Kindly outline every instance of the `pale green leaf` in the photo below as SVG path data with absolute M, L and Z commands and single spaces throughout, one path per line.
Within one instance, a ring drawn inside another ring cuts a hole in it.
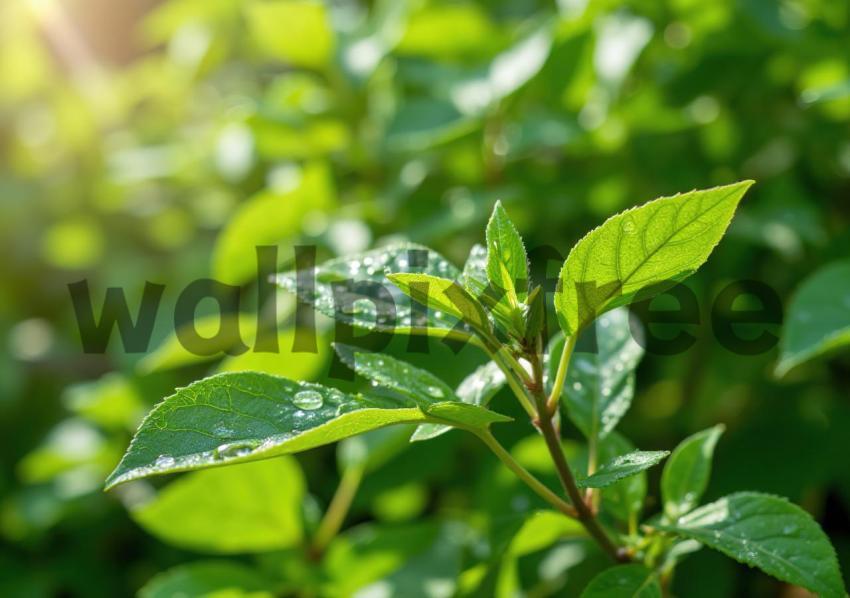
M 448 279 L 426 274 L 417 274 L 395 273 L 387 275 L 389 279 L 408 296 L 436 311 L 434 317 L 443 314 L 447 314 L 466 323 L 474 330 L 486 336 L 491 334 L 491 326 L 486 313 L 480 303 L 466 291 L 460 283 Z
M 659 529 L 698 541 L 742 563 L 758 568 L 781 581 L 800 586 L 825 598 L 843 598 L 847 595 L 835 552 L 828 538 L 808 513 L 783 498 L 754 492 L 741 492 L 726 497 L 697 509 L 679 519 L 675 524 L 657 525 Z
M 577 481 L 577 485 L 581 488 L 604 488 L 610 486 L 619 481 L 637 474 L 659 463 L 669 455 L 669 451 L 635 451 L 617 457 L 601 466 L 593 475 Z
M 324 68 L 332 60 L 335 44 L 335 39 L 325 4 L 317 0 L 253 0 L 245 5 L 246 18 L 251 36 L 257 45 L 266 55 L 283 61 L 290 65 L 317 68 Z
M 662 474 L 661 489 L 665 514 L 673 520 L 693 509 L 699 502 L 708 484 L 714 450 L 719 439 L 725 428 L 722 424 L 697 433 L 683 440 L 675 449 L 666 463 Z
M 495 362 L 489 362 L 478 368 L 463 380 L 457 388 L 455 394 L 462 402 L 482 407 L 486 407 L 498 390 L 507 382 L 503 372 Z M 410 438 L 410 442 L 432 439 L 450 430 L 450 426 L 435 424 L 420 424 Z
M 599 315 L 615 307 L 629 304 L 641 290 L 647 299 L 667 286 L 684 279 L 697 270 L 706 260 L 725 232 L 741 199 L 753 181 L 743 182 L 661 198 L 613 216 L 578 242 L 569 255 L 560 273 L 559 289 L 555 297 L 556 312 L 565 335 L 570 336 L 585 327 Z
M 497 201 L 486 229 L 487 253 L 487 273 L 488 279 L 494 288 L 500 293 L 504 292 L 509 303 L 514 307 L 526 299 L 529 281 L 528 260 L 521 237 L 499 201 Z
M 616 566 L 605 570 L 594 578 L 581 594 L 581 598 L 661 598 L 662 593 L 658 578 L 654 572 L 639 564 L 629 564 Z
M 139 592 L 139 598 L 173 598 L 180 596 L 199 598 L 208 598 L 221 595 L 225 592 L 230 597 L 271 598 L 274 594 L 272 585 L 259 571 L 237 562 L 218 560 L 212 561 L 201 561 L 175 567 L 158 574 L 148 581 Z
M 257 274 L 256 246 L 275 245 L 300 233 L 304 217 L 309 213 L 327 211 L 336 204 L 336 194 L 328 167 L 324 162 L 309 162 L 301 169 L 297 186 L 293 190 L 278 192 L 270 189 L 262 191 L 241 204 L 216 241 L 212 257 L 212 271 L 214 279 L 228 284 L 241 285 Z
M 780 361 L 776 368 L 777 375 L 784 376 L 794 367 L 840 347 L 850 345 L 850 261 L 839 261 L 831 264 L 819 270 L 803 281 L 790 304 L 780 343 Z
M 135 521 L 153 535 L 170 544 L 200 552 L 221 553 L 263 552 L 293 546 L 302 539 L 301 508 L 305 487 L 302 471 L 292 457 L 279 457 L 274 459 L 194 472 L 171 483 L 158 493 L 156 498 L 131 512 Z
M 588 439 L 603 439 L 614 429 L 631 405 L 635 388 L 635 370 L 644 353 L 643 347 L 635 338 L 636 324 L 630 320 L 629 312 L 625 307 L 603 314 L 587 332 L 595 334 L 595 342 L 589 352 L 577 349 L 571 359 L 561 398 L 563 404 L 569 417 Z M 550 386 L 554 380 L 565 342 L 563 335 L 558 335 L 550 345 L 548 361 L 549 374 L 547 381 Z
M 259 352 L 252 349 L 241 354 L 225 358 L 217 368 L 217 372 L 228 372 L 251 371 L 271 374 L 297 380 L 311 380 L 320 373 L 322 369 L 327 363 L 330 356 L 330 349 L 325 337 L 321 333 L 317 334 L 316 351 L 294 351 L 293 347 L 298 332 L 290 327 L 280 331 L 277 335 L 277 351 Z M 316 331 L 303 330 L 300 334 L 313 335 Z

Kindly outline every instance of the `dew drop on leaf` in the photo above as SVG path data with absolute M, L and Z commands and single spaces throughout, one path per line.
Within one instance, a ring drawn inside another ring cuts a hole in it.
M 303 390 L 296 393 L 292 399 L 294 404 L 301 409 L 308 410 L 316 410 L 323 406 L 323 398 L 320 392 L 312 390 Z
M 444 397 L 444 392 L 439 387 L 433 386 L 429 386 L 427 389 L 428 394 L 433 397 L 438 399 Z
M 155 462 L 155 466 L 158 468 L 166 468 L 171 467 L 175 464 L 175 460 L 172 456 L 163 454 L 164 455 L 159 455 Z

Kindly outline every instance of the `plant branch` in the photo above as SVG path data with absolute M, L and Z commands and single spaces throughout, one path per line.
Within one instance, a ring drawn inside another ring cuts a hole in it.
M 321 555 L 331 541 L 340 530 L 364 475 L 364 469 L 359 466 L 346 469 L 313 538 L 309 553 L 315 556 Z
M 474 432 L 503 463 L 538 495 L 562 513 L 572 518 L 579 519 L 578 513 L 575 508 L 568 504 L 529 472 L 520 464 L 511 455 L 496 439 L 489 430 Z
M 574 476 L 564 456 L 560 443 L 560 438 L 554 427 L 551 417 L 547 415 L 539 419 L 538 426 L 543 436 L 561 482 L 577 513 L 579 520 L 604 551 L 617 561 L 629 561 L 628 557 L 619 550 L 599 523 L 595 516 L 584 501 L 580 491 L 575 482 Z

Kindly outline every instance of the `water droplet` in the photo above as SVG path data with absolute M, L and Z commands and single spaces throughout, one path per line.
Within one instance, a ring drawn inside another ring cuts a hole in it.
M 166 468 L 174 466 L 176 461 L 173 457 L 169 455 L 164 454 L 158 456 L 155 462 L 155 466 L 158 468 Z
M 637 228 L 634 222 L 631 218 L 627 218 L 623 223 L 622 227 L 623 231 L 627 234 L 633 234 L 636 232 Z
M 293 403 L 301 409 L 308 410 L 316 410 L 323 406 L 323 398 L 320 392 L 313 390 L 303 390 L 296 393 L 293 398 Z
M 783 527 L 783 534 L 789 535 L 795 533 L 797 530 L 797 526 L 792 524 L 790 524 Z
M 429 386 L 427 389 L 427 393 L 431 396 L 435 398 L 442 398 L 445 396 L 443 390 L 436 386 Z
M 258 443 L 249 441 L 237 441 L 239 442 L 226 443 L 218 446 L 214 452 L 214 457 L 219 459 L 239 457 L 247 455 L 256 447 Z

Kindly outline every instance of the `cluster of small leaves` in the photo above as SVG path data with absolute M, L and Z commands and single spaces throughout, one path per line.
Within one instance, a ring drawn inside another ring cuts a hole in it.
M 304 492 L 303 482 L 281 489 L 274 474 L 294 461 L 268 460 L 341 440 L 343 470 L 361 475 L 379 466 L 400 436 L 378 430 L 403 423 L 402 437 L 425 442 L 454 427 L 478 435 L 528 483 L 527 472 L 500 453 L 489 427 L 511 419 L 489 409 L 489 400 L 506 383 L 533 417 L 549 417 L 528 393 L 546 391 L 586 439 L 586 450 L 570 459 L 578 475 L 574 484 L 587 492 L 589 508 L 616 545 L 631 563 L 608 568 L 586 586 L 583 596 L 660 596 L 664 578 L 680 558 L 699 546 L 709 547 L 782 580 L 827 596 L 844 596 L 843 583 L 831 543 L 808 513 L 781 498 L 743 491 L 699 507 L 709 481 L 713 453 L 724 427 L 717 426 L 687 438 L 673 452 L 637 450 L 614 430 L 635 397 L 635 371 L 643 354 L 637 326 L 623 307 L 638 298 L 647 298 L 695 272 L 722 237 L 750 181 L 662 198 L 613 217 L 576 244 L 563 266 L 553 304 L 561 330 L 544 351 L 546 294 L 530 284 L 527 254 L 519 234 L 501 204 L 496 205 L 486 231 L 486 247 L 475 247 L 462 271 L 429 249 L 404 243 L 334 260 L 318 268 L 316 284 L 298 298 L 355 327 L 473 339 L 490 359 L 454 389 L 433 374 L 395 358 L 339 344 L 335 348 L 343 362 L 372 384 L 364 393 L 351 394 L 320 385 L 252 372 L 223 373 L 197 382 L 164 399 L 145 419 L 120 464 L 106 482 L 108 487 L 139 478 L 188 470 L 201 470 L 168 486 L 154 501 L 133 514 L 152 533 L 189 548 L 201 544 L 220 552 L 264 551 L 295 546 L 305 533 L 295 512 Z M 666 459 L 661 478 L 662 513 L 642 519 L 647 487 L 646 470 Z M 280 286 L 298 292 L 296 272 L 278 276 Z M 507 552 L 521 553 L 523 532 L 518 530 Z M 195 517 L 180 517 L 189 503 L 199 507 Z M 544 364 L 537 373 L 521 365 L 523 360 Z M 339 310 L 340 288 L 351 294 L 344 301 L 349 310 Z M 210 515 L 228 525 L 204 526 Z M 247 465 L 227 470 L 206 469 L 236 463 Z M 168 586 L 177 572 L 154 583 Z M 397 291 L 382 290 L 389 280 Z M 554 494 L 531 484 L 546 497 Z

